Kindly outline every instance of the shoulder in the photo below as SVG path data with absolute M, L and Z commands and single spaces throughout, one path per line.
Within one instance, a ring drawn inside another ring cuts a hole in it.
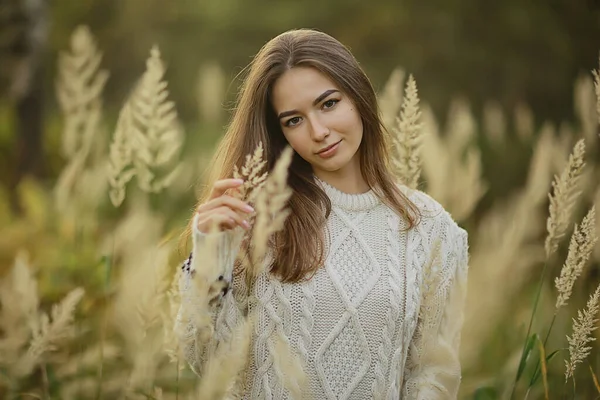
M 456 223 L 448 211 L 436 200 L 428 194 L 422 191 L 416 189 L 412 189 L 402 184 L 397 184 L 398 187 L 408 200 L 414 204 L 419 211 L 423 220 L 435 220 L 441 222 L 454 223 L 452 224 L 457 225 Z
M 438 214 L 442 211 L 445 211 L 442 205 L 425 192 L 416 189 L 412 189 L 402 184 L 397 184 L 398 187 L 403 194 L 418 208 L 420 212 L 427 216 L 432 216 L 432 214 Z
M 449 251 L 467 254 L 468 248 L 468 235 L 467 231 L 458 225 L 451 215 L 439 202 L 423 191 L 411 189 L 404 185 L 398 184 L 399 188 L 412 203 L 416 206 L 420 213 L 420 219 L 417 225 L 414 229 L 428 244 L 432 245 L 436 238 L 441 240 L 445 248 Z

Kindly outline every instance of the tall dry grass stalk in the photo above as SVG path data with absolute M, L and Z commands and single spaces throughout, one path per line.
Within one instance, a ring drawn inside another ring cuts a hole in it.
M 525 202 L 529 202 L 533 206 L 540 206 L 545 203 L 548 197 L 548 192 L 551 187 L 551 183 L 554 172 L 554 157 L 556 153 L 564 153 L 566 148 L 555 137 L 555 128 L 549 123 L 544 123 L 540 129 L 539 135 L 534 146 L 534 151 L 530 163 L 524 192 Z
M 443 278 L 441 272 L 442 268 L 441 261 L 441 238 L 435 238 L 432 244 L 432 251 L 430 256 L 423 268 L 423 277 L 420 288 L 422 303 L 419 312 L 419 317 L 422 321 L 422 326 L 432 326 L 436 323 L 432 319 L 436 314 L 431 312 L 432 302 L 436 297 L 436 293 Z M 430 347 L 426 344 L 435 338 L 433 335 L 420 332 L 417 338 L 422 342 L 419 347 L 423 349 L 423 353 L 419 355 L 423 359 L 427 357 L 426 350 Z
M 419 121 L 421 114 L 419 107 L 419 101 L 416 82 L 412 75 L 409 75 L 406 88 L 400 116 L 396 118 L 396 124 L 392 130 L 393 135 L 392 139 L 394 150 L 394 157 L 392 157 L 392 163 L 396 175 L 402 183 L 411 188 L 416 189 L 418 185 L 421 170 L 419 153 L 420 151 L 421 133 L 422 125 Z
M 597 112 L 597 101 L 594 86 L 592 78 L 586 74 L 581 76 L 576 80 L 574 90 L 574 99 L 575 111 L 579 124 L 581 130 L 588 146 L 591 149 L 598 139 L 597 132 L 598 121 Z
M 89 225 L 95 223 L 88 215 L 96 208 L 105 189 L 102 178 L 105 146 L 105 139 L 101 128 L 102 120 L 102 94 L 109 75 L 107 71 L 100 68 L 102 56 L 88 27 L 80 26 L 72 33 L 70 51 L 59 54 L 56 88 L 57 98 L 63 114 L 64 126 L 61 138 L 61 152 L 68 162 L 60 174 L 54 188 L 54 199 L 56 208 L 62 215 L 64 220 L 71 219 L 70 224 Z
M 45 372 L 46 354 L 58 349 L 58 344 L 73 335 L 73 321 L 75 309 L 84 294 L 83 288 L 77 288 L 68 293 L 58 304 L 53 305 L 50 314 L 40 311 L 37 293 L 37 282 L 31 273 L 27 255 L 21 252 L 17 257 L 9 279 L 4 282 L 0 289 L 0 327 L 3 335 L 0 339 L 0 364 L 10 379 L 17 381 L 31 374 L 39 366 Z
M 576 226 L 570 242 L 568 254 L 566 261 L 560 272 L 560 276 L 555 279 L 555 284 L 558 294 L 556 305 L 556 313 L 562 307 L 566 305 L 571 295 L 574 283 L 581 274 L 585 265 L 590 257 L 598 239 L 596 235 L 595 223 L 596 225 L 595 207 L 592 207 L 584 218 L 580 226 Z
M 596 191 L 596 193 L 594 197 L 594 204 L 597 210 L 598 209 L 600 208 L 600 187 L 598 187 Z M 595 249 L 595 260 L 600 263 L 600 246 L 596 246 Z M 600 232 L 600 214 L 596 214 L 596 233 Z
M 553 127 L 546 123 L 541 129 L 538 140 L 535 144 L 533 155 L 527 175 L 525 187 L 502 203 L 497 203 L 483 216 L 481 221 L 470 234 L 478 239 L 470 248 L 470 261 L 469 282 L 477 282 L 470 285 L 467 295 L 465 321 L 461 346 L 461 361 L 466 370 L 474 368 L 479 361 L 482 347 L 489 341 L 501 320 L 508 316 L 507 299 L 517 296 L 534 271 L 533 267 L 544 261 L 544 245 L 538 243 L 538 237 L 543 234 L 544 218 L 541 208 L 549 190 L 554 170 L 553 155 L 562 144 L 556 139 Z M 504 282 L 500 287 L 496 282 Z M 456 179 L 465 179 L 458 175 Z M 485 319 L 486 324 L 480 323 Z
M 126 195 L 126 184 L 135 176 L 136 171 L 133 165 L 133 148 L 130 142 L 130 135 L 133 124 L 133 118 L 130 105 L 126 103 L 120 112 L 112 143 L 110 144 L 108 168 L 107 174 L 110 186 L 109 195 L 112 204 L 116 207 L 120 206 L 124 200 Z
M 478 127 L 478 124 L 473 113 L 470 102 L 465 97 L 459 97 L 452 100 L 449 107 L 448 117 L 446 121 L 445 134 L 448 138 L 447 143 L 451 150 L 451 154 L 460 154 L 459 152 L 469 146 L 476 139 Z
M 160 375 L 160 368 L 165 355 L 164 338 L 165 328 L 162 326 L 164 311 L 167 306 L 164 300 L 164 296 L 160 293 L 162 281 L 155 278 L 151 278 L 141 282 L 148 286 L 142 291 L 141 296 L 136 303 L 136 314 L 138 321 L 127 324 L 131 331 L 125 334 L 121 329 L 121 333 L 128 341 L 128 357 L 131 364 L 126 390 L 130 392 L 139 389 L 149 390 Z M 167 260 L 162 258 L 163 265 L 167 265 Z M 156 295 L 156 300 L 150 297 Z
M 206 235 L 194 232 L 192 237 L 194 252 L 190 267 L 191 275 L 184 279 L 183 273 L 180 282 L 181 304 L 175 329 L 175 333 L 181 342 L 180 349 L 193 349 L 196 358 L 210 351 L 210 342 L 214 334 L 215 324 L 214 315 L 217 308 L 222 304 L 223 290 L 227 288 L 232 277 L 232 271 L 223 271 L 223 266 L 234 266 L 229 254 L 232 249 L 231 242 L 225 243 L 226 248 L 222 248 L 217 224 L 213 224 Z M 193 370 L 198 374 L 205 368 L 201 365 L 192 365 Z M 198 221 L 198 214 L 192 219 L 195 227 Z M 206 356 L 202 356 L 202 360 L 206 360 Z M 220 257 L 224 255 L 225 259 Z
M 219 255 L 232 249 L 224 249 L 220 247 L 220 237 L 217 226 L 213 225 L 210 230 L 201 241 L 195 241 L 191 268 L 193 272 L 189 280 L 182 281 L 181 299 L 181 305 L 178 322 L 191 321 L 192 330 L 188 324 L 180 323 L 176 326 L 176 334 L 182 342 L 181 348 L 194 349 L 195 357 L 201 357 L 204 361 L 203 365 L 195 365 L 194 370 L 201 375 L 196 398 L 209 399 L 228 399 L 239 398 L 243 390 L 245 367 L 247 363 L 254 322 L 253 316 L 243 317 L 238 325 L 233 327 L 230 335 L 221 338 L 217 346 L 212 346 L 210 342 L 213 338 L 215 327 L 214 315 L 223 298 L 223 289 L 227 287 L 227 279 L 223 279 L 222 264 L 229 264 L 231 260 L 222 260 Z
M 102 115 L 102 100 L 101 95 L 109 76 L 108 72 L 100 68 L 102 56 L 88 27 L 80 26 L 75 29 L 71 37 L 71 47 L 70 52 L 62 52 L 59 56 L 58 77 L 56 85 L 57 97 L 65 118 L 65 125 L 62 137 L 62 155 L 72 161 L 79 152 L 87 153 L 96 139 Z
M 596 99 L 596 112 L 598 120 L 598 124 L 600 124 L 600 69 L 592 71 L 594 79 L 594 84 Z M 600 64 L 600 56 L 599 58 L 599 66 Z
M 175 108 L 175 104 L 167 99 L 169 95 L 167 84 L 163 79 L 166 72 L 158 47 L 154 46 L 146 63 L 146 70 L 129 100 L 132 108 L 133 122 L 131 137 L 135 156 L 134 161 L 139 187 L 143 190 L 150 193 L 157 193 L 169 186 L 178 173 L 177 157 L 183 142 L 183 133 Z
M 514 127 L 516 132 L 518 136 L 521 140 L 530 140 L 532 137 L 535 130 L 534 127 L 534 122 L 535 124 L 533 113 L 531 109 L 526 103 L 518 102 L 514 110 Z
M 125 198 L 125 186 L 136 175 L 139 187 L 144 191 L 150 193 L 158 193 L 170 185 L 177 176 L 181 167 L 177 160 L 183 141 L 183 134 L 173 102 L 166 99 L 169 95 L 167 84 L 163 79 L 166 72 L 158 48 L 154 46 L 146 63 L 146 69 L 138 84 L 122 109 L 110 149 L 110 158 L 108 170 L 108 179 L 111 185 L 110 196 L 113 205 L 119 206 Z
M 217 232 L 217 227 L 215 224 L 203 242 L 203 246 L 196 248 L 196 255 L 192 262 L 193 268 L 192 284 L 188 294 L 182 300 L 182 304 L 184 316 L 183 320 L 192 319 L 194 327 L 199 331 L 198 336 L 202 342 L 208 342 L 212 337 L 214 328 L 212 317 L 212 306 L 215 298 L 225 286 L 225 282 L 218 278 L 224 273 L 220 268 L 219 261 L 219 250 Z M 215 285 L 215 281 L 217 283 L 221 282 L 224 285 Z M 201 254 L 202 260 L 199 260 Z
M 0 287 L 0 330 L 3 334 L 0 338 L 0 363 L 5 369 L 16 365 L 22 354 L 24 347 L 28 342 L 39 311 L 38 284 L 32 273 L 29 263 L 29 255 L 20 251 L 15 259 L 13 267 L 9 275 L 5 278 Z
M 198 107 L 200 118 L 204 121 L 212 123 L 219 123 L 223 110 L 223 104 L 225 97 L 226 78 L 223 70 L 219 64 L 213 61 L 203 64 L 199 69 L 197 81 L 197 95 Z
M 566 166 L 560 175 L 556 176 L 552 184 L 553 192 L 549 197 L 550 201 L 549 210 L 549 216 L 546 224 L 548 233 L 545 242 L 546 257 L 549 259 L 551 255 L 555 252 L 568 227 L 578 197 L 580 193 L 578 186 L 584 166 L 585 141 L 582 139 L 576 143 Z
M 249 153 L 246 157 L 245 162 L 241 169 L 234 165 L 233 177 L 244 181 L 243 185 L 234 192 L 233 196 L 240 199 L 248 204 L 255 205 L 259 195 L 264 186 L 269 175 L 268 171 L 266 170 L 267 162 L 264 158 L 264 151 L 262 141 L 256 148 L 251 156 Z M 243 246 L 237 257 L 236 261 L 241 265 L 244 270 L 249 271 L 253 271 L 251 250 L 250 246 Z M 256 219 L 256 212 L 245 218 L 253 227 Z M 248 233 L 240 240 L 248 242 L 249 238 Z M 251 277 L 248 275 L 246 284 L 250 283 Z
M 117 292 L 112 296 L 108 310 L 108 324 L 106 337 L 116 336 L 123 344 L 122 362 L 125 367 L 121 373 L 123 385 L 120 389 L 122 393 L 132 393 L 140 389 L 151 390 L 156 376 L 160 375 L 166 356 L 163 346 L 165 328 L 162 323 L 164 315 L 169 313 L 168 290 L 171 285 L 172 271 L 169 267 L 169 256 L 173 250 L 173 245 L 169 243 L 160 244 L 165 221 L 151 210 L 146 193 L 135 192 L 130 200 L 130 208 L 124 218 L 120 221 L 103 246 L 103 253 L 110 255 L 111 259 L 118 260 L 115 269 L 119 271 L 111 286 Z M 108 375 L 102 377 L 102 390 L 104 396 L 112 396 L 104 391 L 104 381 L 109 382 L 117 377 Z M 177 368 L 172 368 L 174 375 Z
M 456 99 L 451 106 L 447 130 L 443 136 L 439 131 L 437 122 L 430 108 L 425 104 L 420 107 L 422 127 L 420 154 L 420 166 L 426 186 L 426 191 L 442 204 L 459 221 L 469 216 L 488 188 L 482 180 L 482 169 L 480 151 L 472 145 L 475 135 L 475 122 L 467 102 L 463 99 Z M 378 98 L 382 115 L 382 122 L 391 133 L 395 128 L 394 124 L 403 104 L 403 83 L 406 74 L 402 68 L 396 68 L 390 76 Z M 392 158 L 397 157 L 392 153 Z
M 498 102 L 494 101 L 489 101 L 485 103 L 483 111 L 483 131 L 490 141 L 492 143 L 497 145 L 505 142 L 507 133 L 507 124 L 505 115 L 502 108 Z
M 566 380 L 573 377 L 577 366 L 580 363 L 589 355 L 592 348 L 588 344 L 596 340 L 592 335 L 593 331 L 598 327 L 595 326 L 598 321 L 597 315 L 600 308 L 600 285 L 590 297 L 586 307 L 583 311 L 579 310 L 577 319 L 573 319 L 573 332 L 571 336 L 567 336 L 570 357 L 568 361 L 565 360 L 566 367 L 565 376 Z
M 172 277 L 171 284 L 166 294 L 168 307 L 164 308 L 161 313 L 161 320 L 163 328 L 163 347 L 171 363 L 178 363 L 178 368 L 183 369 L 183 361 L 181 355 L 182 354 L 176 334 L 175 330 L 173 328 L 176 324 L 177 314 L 181 305 L 181 296 L 179 290 L 179 282 L 181 278 L 181 269 L 178 268 L 176 272 Z
M 552 183 L 554 193 L 550 195 L 549 215 L 547 222 L 548 235 L 546 238 L 544 247 L 546 256 L 539 280 L 520 357 L 520 361 L 512 388 L 511 397 L 514 396 L 519 381 L 526 366 L 532 347 L 527 345 L 533 341 L 537 334 L 530 336 L 540 300 L 551 256 L 557 248 L 559 243 L 567 228 L 578 196 L 577 186 L 580 179 L 584 165 L 583 159 L 585 150 L 583 139 L 577 142 L 566 166 L 560 176 L 556 176 Z M 546 344 L 556 317 L 555 313 L 544 342 Z M 536 374 L 540 364 L 535 369 Z
M 595 226 L 595 207 L 593 206 L 583 220 L 580 226 L 576 226 L 570 242 L 567 258 L 561 270 L 559 277 L 555 278 L 555 284 L 558 294 L 553 317 L 548 329 L 543 344 L 538 336 L 537 340 L 540 344 L 542 353 L 544 352 L 558 313 L 560 309 L 566 305 L 572 293 L 573 287 L 576 280 L 581 274 L 585 265 L 588 260 L 597 241 Z M 533 376 L 528 387 L 526 398 L 527 398 L 536 380 L 536 376 L 539 370 L 541 361 L 542 372 L 544 373 L 544 382 L 546 387 L 545 359 L 541 359 L 536 365 Z
M 44 361 L 42 357 L 45 353 L 56 350 L 58 342 L 72 336 L 74 332 L 73 321 L 75 308 L 82 298 L 85 291 L 81 288 L 76 288 L 67 294 L 60 303 L 53 305 L 50 316 L 42 311 L 37 318 L 33 320 L 34 324 L 32 328 L 32 337 L 29 348 L 26 353 L 17 363 L 15 367 L 18 376 L 22 376 L 29 375 L 38 364 Z
M 487 190 L 487 185 L 482 179 L 483 171 L 480 150 L 473 146 L 475 131 L 475 124 L 469 107 L 466 102 L 458 100 L 452 104 L 448 126 L 446 132 L 442 135 L 435 117 L 429 106 L 422 107 L 423 135 L 421 150 L 422 168 L 426 191 L 446 208 L 457 221 L 461 221 L 471 215 L 474 209 Z
M 260 191 L 257 197 L 255 210 L 257 214 L 253 228 L 253 240 L 251 248 L 251 254 L 252 270 L 247 271 L 248 279 L 251 280 L 259 275 L 263 272 L 264 264 L 264 259 L 267 253 L 267 249 L 272 235 L 283 228 L 283 225 L 290 211 L 286 207 L 293 190 L 287 186 L 288 169 L 292 159 L 293 154 L 293 150 L 289 145 L 283 151 L 265 182 L 264 186 Z
M 199 384 L 198 392 L 198 399 L 212 399 L 216 400 L 235 399 L 240 398 L 243 393 L 243 388 L 245 381 L 245 369 L 248 358 L 254 323 L 252 318 L 246 318 L 235 328 L 230 339 L 226 342 L 219 345 L 214 353 L 209 358 L 203 370 L 203 375 Z
M 55 374 L 58 379 L 67 381 L 68 380 L 76 379 L 77 375 L 83 370 L 95 370 L 97 367 L 100 360 L 111 362 L 117 360 L 121 353 L 121 349 L 117 343 L 107 341 L 103 343 L 90 343 L 89 346 L 84 349 L 82 353 L 77 355 L 76 357 L 70 356 L 65 357 L 57 367 L 55 371 Z
M 406 74 L 403 68 L 396 67 L 390 75 L 382 90 L 378 95 L 378 102 L 381 112 L 382 121 L 385 127 L 390 131 L 391 131 L 401 108 L 403 100 L 403 87 Z
M 264 158 L 264 151 L 262 142 L 261 141 L 252 155 L 246 155 L 245 163 L 240 170 L 237 166 L 234 166 L 233 174 L 233 178 L 237 179 L 241 179 L 245 182 L 243 184 L 234 195 L 235 197 L 239 198 L 248 203 L 253 204 L 255 203 L 258 195 L 265 184 L 268 174 L 266 170 L 267 161 Z

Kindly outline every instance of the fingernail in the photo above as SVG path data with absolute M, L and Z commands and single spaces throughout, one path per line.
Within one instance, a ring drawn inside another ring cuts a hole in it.
M 245 183 L 244 182 L 244 180 L 242 179 L 236 179 L 235 182 L 239 184 Z
M 250 224 L 245 220 L 244 219 L 243 224 L 247 229 L 250 229 Z
M 245 205 L 244 208 L 245 211 L 250 212 L 254 212 L 254 208 L 249 205 Z

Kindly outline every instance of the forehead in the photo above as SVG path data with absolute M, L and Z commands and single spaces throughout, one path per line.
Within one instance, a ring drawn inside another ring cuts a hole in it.
M 319 71 L 313 68 L 307 67 L 294 67 L 287 71 L 275 81 L 272 90 L 272 96 L 273 106 L 277 112 L 293 109 L 300 108 L 304 106 L 312 106 L 313 101 L 326 90 L 333 89 L 341 90 L 335 82 Z

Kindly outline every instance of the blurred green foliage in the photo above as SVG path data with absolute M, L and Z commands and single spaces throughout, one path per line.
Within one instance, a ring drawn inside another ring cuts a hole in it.
M 531 104 L 535 115 L 545 119 L 561 120 L 571 115 L 572 82 L 578 74 L 586 73 L 597 64 L 600 28 L 600 7 L 591 1 L 516 1 L 490 2 L 479 0 L 453 0 L 437 2 L 379 0 L 374 2 L 354 1 L 304 1 L 226 0 L 201 2 L 186 0 L 85 0 L 79 1 L 57 0 L 52 3 L 50 43 L 47 62 L 52 67 L 56 50 L 64 48 L 72 29 L 79 24 L 89 24 L 105 52 L 105 64 L 113 75 L 107 91 L 109 103 L 120 101 L 143 66 L 143 61 L 151 45 L 157 42 L 171 66 L 170 81 L 184 120 L 194 119 L 194 94 L 190 87 L 200 64 L 208 60 L 217 60 L 232 79 L 270 37 L 289 29 L 303 27 L 320 29 L 334 36 L 350 47 L 377 86 L 381 86 L 398 63 L 416 76 L 422 96 L 438 114 L 444 112 L 451 96 L 463 94 L 477 105 L 490 98 L 496 99 L 507 109 L 512 109 L 519 100 Z M 50 68 L 48 77 L 55 76 Z

